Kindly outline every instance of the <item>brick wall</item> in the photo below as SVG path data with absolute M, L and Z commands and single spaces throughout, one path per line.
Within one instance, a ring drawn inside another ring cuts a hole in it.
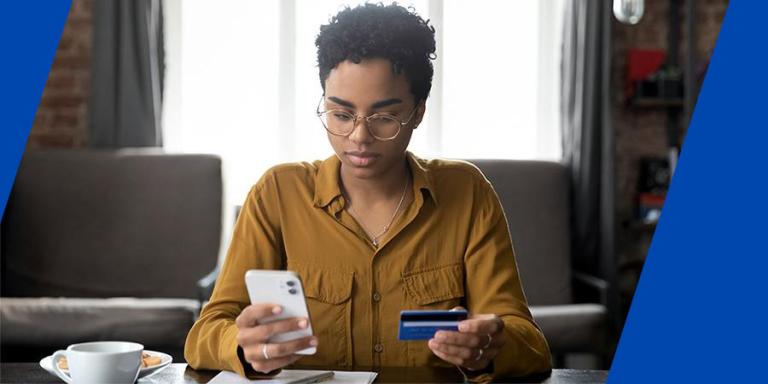
M 667 124 L 667 110 L 662 108 L 640 108 L 627 106 L 624 90 L 627 49 L 634 48 L 667 50 L 669 1 L 647 0 L 644 17 L 638 25 L 632 26 L 622 24 L 614 20 L 613 27 L 613 39 L 614 49 L 612 61 L 613 69 L 614 96 L 613 115 L 616 138 L 616 190 L 617 218 L 619 225 L 617 248 L 620 266 L 630 266 L 619 276 L 626 304 L 631 299 L 642 261 L 646 255 L 653 228 L 631 225 L 634 214 L 636 190 L 639 174 L 640 158 L 648 156 L 665 157 L 667 152 L 666 128 Z M 698 66 L 704 68 L 709 61 L 729 0 L 697 0 L 695 18 L 696 31 L 695 46 Z M 679 14 L 681 18 L 679 63 L 683 65 L 686 53 L 685 12 L 685 0 L 680 2 Z M 682 112 L 676 127 L 682 140 L 685 136 L 687 128 Z
M 74 0 L 55 56 L 27 143 L 27 148 L 80 148 L 87 145 L 88 110 L 87 106 L 88 102 L 90 82 L 90 68 L 92 37 L 92 0 Z

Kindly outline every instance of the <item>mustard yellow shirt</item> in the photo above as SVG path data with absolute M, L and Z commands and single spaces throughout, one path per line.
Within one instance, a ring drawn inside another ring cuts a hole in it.
M 504 321 L 507 344 L 494 361 L 494 374 L 515 376 L 547 371 L 551 368 L 550 353 L 545 338 L 531 316 L 520 282 L 506 219 L 494 190 L 478 169 L 467 162 L 420 159 L 408 152 L 414 198 L 375 248 L 362 229 L 345 209 L 345 200 L 340 189 L 340 161 L 334 156 L 323 161 L 279 165 L 267 171 L 249 193 L 237 221 L 229 249 L 210 301 L 203 309 L 186 340 L 185 359 L 195 369 L 231 370 L 245 376 L 244 363 L 238 358 L 235 319 L 249 303 L 243 276 L 248 269 L 286 269 L 298 272 L 303 282 L 313 330 L 319 341 L 316 354 L 302 358 L 297 364 L 328 366 L 452 366 L 433 355 L 425 341 L 398 341 L 399 311 L 407 309 L 449 309 L 461 305 L 476 314 L 494 313 Z

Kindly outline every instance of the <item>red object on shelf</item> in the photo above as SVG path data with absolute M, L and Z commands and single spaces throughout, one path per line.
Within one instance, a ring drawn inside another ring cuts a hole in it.
M 659 207 L 663 206 L 665 200 L 666 194 L 650 193 L 640 193 L 638 198 L 638 202 L 643 205 L 655 206 L 659 206 Z
M 635 82 L 646 78 L 655 72 L 659 70 L 664 63 L 666 58 L 666 51 L 662 50 L 634 49 L 629 49 L 627 55 L 626 92 L 628 98 L 634 95 L 635 86 Z
M 638 197 L 638 202 L 637 211 L 638 219 L 645 223 L 653 223 L 657 222 L 660 216 L 663 205 L 666 195 L 663 193 L 658 193 L 647 192 L 643 193 L 640 193 Z

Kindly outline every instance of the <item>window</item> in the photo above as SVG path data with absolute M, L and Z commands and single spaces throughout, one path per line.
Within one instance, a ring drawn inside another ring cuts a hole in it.
M 167 67 L 164 119 L 164 141 L 169 152 L 215 153 L 223 157 L 227 208 L 241 203 L 250 187 L 270 165 L 290 161 L 323 159 L 333 154 L 324 132 L 314 113 L 321 91 L 316 64 L 314 40 L 320 26 L 344 4 L 357 5 L 358 1 L 244 0 L 189 1 L 169 0 L 165 2 Z M 432 92 L 424 121 L 413 137 L 410 150 L 423 157 L 548 159 L 560 159 L 559 106 L 559 57 L 563 0 L 530 0 L 518 1 L 486 0 L 466 1 L 417 0 L 410 3 L 422 17 L 430 19 L 437 30 L 438 48 Z

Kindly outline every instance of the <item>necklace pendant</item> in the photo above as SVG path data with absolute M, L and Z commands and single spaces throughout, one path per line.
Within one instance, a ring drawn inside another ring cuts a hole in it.
M 372 245 L 376 248 L 378 248 L 378 244 L 379 246 L 377 239 L 373 239 L 372 241 Z

